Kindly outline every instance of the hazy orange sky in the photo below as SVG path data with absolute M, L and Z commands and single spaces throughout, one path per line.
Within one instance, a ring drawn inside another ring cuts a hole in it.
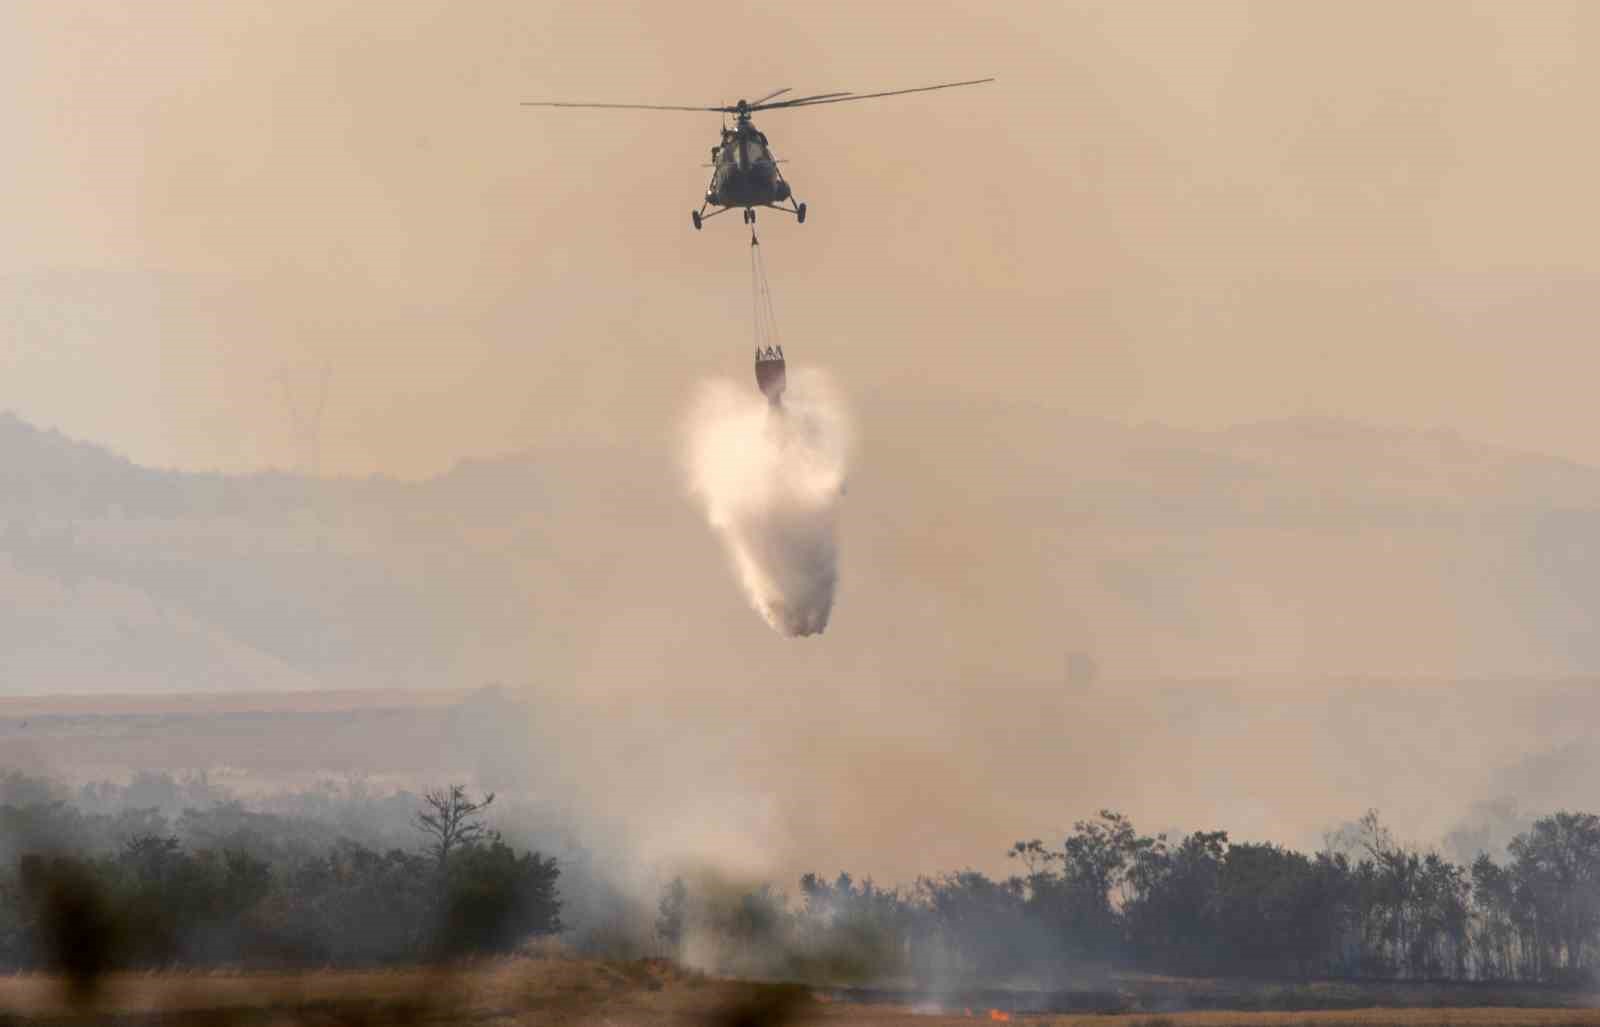
M 1307 413 L 1460 433 L 1600 465 L 1593 382 L 1600 378 L 1600 143 L 1591 127 L 1600 90 L 1600 5 L 1572 3 L 689 3 L 9 2 L 0 6 L 0 408 L 158 466 L 244 470 L 300 461 L 280 373 L 301 405 L 329 369 L 321 464 L 327 473 L 429 475 L 467 458 L 533 449 L 534 495 L 483 498 L 487 512 L 414 505 L 363 520 L 184 509 L 183 518 L 86 522 L 83 539 L 196 561 L 205 594 L 247 587 L 228 574 L 343 545 L 383 584 L 414 586 L 464 622 L 510 625 L 500 637 L 466 630 L 454 677 L 396 684 L 549 687 L 554 723 L 596 808 L 644 816 L 664 853 L 691 839 L 754 838 L 752 861 L 832 851 L 899 875 L 953 867 L 1110 803 L 1149 826 L 1216 826 L 1302 844 L 1370 805 L 1435 838 L 1521 754 L 1583 734 L 1587 720 L 1519 706 L 1512 686 L 1467 709 L 1421 697 L 1399 718 L 1327 689 L 1215 708 L 1185 693 L 1127 684 L 1143 676 L 1564 674 L 1592 666 L 1591 522 L 1522 534 L 1479 516 L 1499 505 L 1594 509 L 1588 485 L 1439 442 L 1230 437 L 1217 450 L 1316 463 L 1284 472 L 1288 498 L 1356 495 L 1318 514 L 1179 524 L 1201 494 L 1250 513 L 1250 476 L 1163 431 L 1124 432 L 1062 414 L 1205 429 Z M 708 104 L 771 92 L 891 89 L 988 75 L 982 87 L 760 116 L 809 220 L 760 219 L 784 346 L 795 365 L 826 368 L 849 399 L 861 442 L 844 511 L 840 602 L 826 636 L 803 644 L 775 636 L 750 612 L 676 470 L 684 410 L 708 376 L 751 378 L 747 234 L 732 216 L 692 230 L 715 114 L 525 109 L 522 99 Z M 20 565 L 0 567 L 78 640 L 165 629 L 168 597 L 96 593 Z M 1374 496 L 1469 494 L 1450 518 L 1369 517 L 1359 494 L 1376 467 L 1391 476 Z M 317 608 L 309 571 L 249 597 L 263 618 Z M 466 553 L 515 577 L 512 593 L 446 574 Z M 1102 682 L 1063 681 L 1073 651 L 1101 660 Z
M 330 367 L 322 465 L 330 472 L 428 474 L 463 458 L 579 438 L 658 447 L 700 377 L 748 371 L 746 235 L 733 217 L 689 228 L 719 121 L 713 114 L 532 110 L 524 98 L 705 104 L 790 86 L 801 92 L 887 89 L 994 74 L 993 86 L 767 115 L 759 119 L 811 213 L 807 225 L 762 218 L 780 321 L 792 359 L 831 367 L 874 430 L 872 397 L 897 390 L 956 404 L 970 394 L 1118 419 L 1206 426 L 1308 412 L 1398 424 L 1454 427 L 1471 436 L 1600 463 L 1591 392 L 1597 373 L 1600 143 L 1588 128 L 1600 87 L 1600 9 L 1578 3 L 952 3 L 896 4 L 135 2 L 49 0 L 0 7 L 0 128 L 8 158 L 0 199 L 0 407 L 158 465 L 236 469 L 293 464 L 297 455 L 279 374 L 288 368 L 301 395 Z

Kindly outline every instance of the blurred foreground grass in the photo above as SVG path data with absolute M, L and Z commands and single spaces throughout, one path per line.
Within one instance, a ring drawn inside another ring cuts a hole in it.
M 0 978 L 0 1027 L 103 1024 L 109 1027 L 356 1027 L 421 1024 L 635 1027 L 762 1027 L 809 1023 L 841 1027 L 915 1024 L 924 1027 L 998 1022 L 1002 1011 L 940 1008 L 927 1003 L 866 1005 L 832 1000 L 797 985 L 716 980 L 661 961 L 608 962 L 564 957 L 498 959 L 455 968 L 418 968 L 385 971 L 237 972 L 173 972 L 111 975 L 103 980 L 92 1006 L 74 1005 L 62 980 L 40 974 Z M 1436 1007 L 1272 1012 L 1211 1011 L 1167 1014 L 1065 1015 L 1009 1014 L 1013 1023 L 1055 1027 L 1559 1027 L 1600 1024 L 1600 1010 L 1580 1008 Z

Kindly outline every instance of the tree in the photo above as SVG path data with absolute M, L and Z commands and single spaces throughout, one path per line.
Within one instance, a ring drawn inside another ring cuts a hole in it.
M 1471 891 L 1477 916 L 1476 949 L 1476 974 L 1480 979 L 1503 980 L 1514 978 L 1520 968 L 1514 956 L 1515 944 L 1518 939 L 1517 924 L 1519 920 L 1512 876 L 1485 852 L 1480 852 L 1471 867 Z
M 446 790 L 432 789 L 425 792 L 423 798 L 426 808 L 415 815 L 414 825 L 430 837 L 426 849 L 434 858 L 442 875 L 447 869 L 450 856 L 454 850 L 484 840 L 489 830 L 479 819 L 494 800 L 496 794 L 490 793 L 481 801 L 473 802 L 467 797 L 464 785 L 450 785 Z
M 486 844 L 472 841 L 463 844 L 449 865 L 445 906 L 433 944 L 438 953 L 445 956 L 512 952 L 529 937 L 562 931 L 557 884 L 560 872 L 556 859 L 543 857 L 537 852 L 518 854 L 495 835 Z
M 1518 890 L 1531 910 L 1536 943 L 1544 977 L 1561 974 L 1578 978 L 1586 968 L 1585 951 L 1600 940 L 1600 816 L 1562 812 L 1537 820 L 1531 829 L 1511 842 L 1512 871 Z
M 676 955 L 682 943 L 687 911 L 687 889 L 681 877 L 676 877 L 665 889 L 659 903 L 655 929 L 658 937 L 669 952 Z
M 978 871 L 966 870 L 917 881 L 917 895 L 944 947 L 955 956 L 961 969 L 980 979 L 1002 978 L 1025 969 L 1031 955 L 1050 952 L 1052 940 L 1048 927 L 1030 921 L 1020 881 L 996 882 Z
M 1221 900 L 1220 879 L 1229 840 L 1225 831 L 1189 834 L 1174 850 L 1160 843 L 1142 850 L 1130 874 L 1138 897 L 1125 906 L 1124 917 L 1134 955 L 1162 968 L 1180 972 L 1204 972 L 1216 968 L 1221 955 L 1216 941 L 1220 930 Z
M 913 944 L 913 921 L 917 914 L 898 891 L 879 888 L 869 878 L 857 884 L 848 872 L 840 872 L 832 883 L 819 875 L 807 872 L 800 880 L 800 891 L 806 900 L 796 919 L 797 971 L 836 981 L 861 981 L 880 980 L 903 973 L 908 968 Z

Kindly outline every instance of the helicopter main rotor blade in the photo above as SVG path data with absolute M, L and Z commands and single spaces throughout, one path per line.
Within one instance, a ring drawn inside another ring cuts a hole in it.
M 751 106 L 758 105 L 774 99 L 783 94 L 791 91 L 792 87 L 785 87 L 754 101 L 750 101 Z
M 836 98 L 852 96 L 848 91 L 843 91 L 809 96 L 771 103 L 762 101 L 752 104 L 748 104 L 746 109 L 751 112 L 797 105 L 804 105 L 814 102 Z M 730 108 L 731 112 L 736 112 L 738 108 Z
M 914 88 L 865 94 L 848 93 L 840 95 L 817 97 L 808 97 L 768 104 L 761 108 L 766 110 L 827 104 L 937 90 L 986 83 L 996 81 L 993 77 L 942 84 Z
M 737 105 L 711 106 L 689 106 L 577 102 L 523 101 L 520 105 L 535 107 L 593 109 L 617 109 L 662 110 L 738 114 L 741 108 Z M 745 112 L 764 109 L 761 105 L 768 99 L 790 91 L 790 87 L 786 87 L 753 104 L 747 102 L 744 107 Z M 803 102 L 850 95 L 846 93 L 837 92 L 799 98 Z M 783 106 L 796 101 L 784 101 L 774 106 Z
M 703 106 L 538 101 L 522 101 L 522 106 L 554 108 L 652 110 L 723 113 L 727 114 L 754 113 L 760 111 L 826 104 L 936 90 L 991 82 L 996 80 L 992 77 L 981 79 L 867 94 L 857 94 L 846 91 L 828 93 L 772 102 L 772 98 L 791 91 L 787 87 L 753 103 L 748 102 L 743 105 Z
M 588 109 L 631 109 L 703 112 L 723 112 L 731 109 L 724 107 L 682 106 L 633 104 L 560 102 L 533 102 L 523 101 L 520 105 L 534 107 L 577 108 Z

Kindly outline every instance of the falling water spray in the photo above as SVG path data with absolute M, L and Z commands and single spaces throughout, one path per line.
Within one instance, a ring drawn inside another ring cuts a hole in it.
M 837 522 L 851 445 L 850 421 L 844 406 L 824 372 L 809 370 L 790 375 L 781 404 L 770 403 L 760 394 L 728 380 L 712 380 L 701 385 L 687 419 L 686 461 L 690 490 L 702 504 L 710 524 L 727 547 L 734 569 L 755 610 L 780 634 L 790 637 L 818 634 L 827 626 L 838 579 Z

